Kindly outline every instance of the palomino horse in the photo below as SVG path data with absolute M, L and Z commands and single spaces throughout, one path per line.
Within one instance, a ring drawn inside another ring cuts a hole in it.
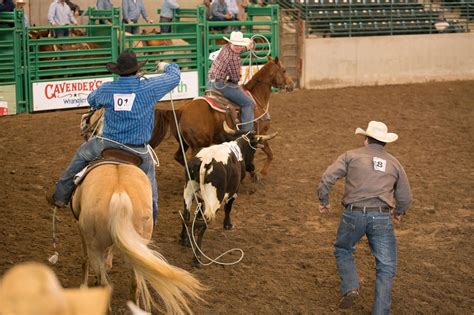
M 176 113 L 179 120 L 180 131 L 183 137 L 185 150 L 191 148 L 193 157 L 201 148 L 223 142 L 223 123 L 226 119 L 226 114 L 213 110 L 205 100 L 201 99 L 195 99 L 183 104 L 176 109 Z M 255 117 L 259 119 L 254 124 L 256 133 L 262 135 L 268 132 L 270 125 L 270 120 L 266 120 L 260 119 L 268 112 L 270 95 L 272 87 L 285 88 L 288 90 L 292 90 L 294 84 L 290 77 L 286 76 L 286 71 L 283 65 L 279 61 L 278 57 L 274 59 L 268 57 L 268 62 L 252 78 L 244 87 L 244 88 L 250 92 L 256 102 L 255 111 Z M 178 138 L 174 122 L 172 110 L 155 108 L 155 126 L 150 144 L 154 148 L 160 144 L 170 128 L 177 140 Z M 263 150 L 266 155 L 266 160 L 260 172 L 261 175 L 265 176 L 273 158 L 273 152 L 268 142 L 264 142 Z M 180 147 L 174 156 L 177 161 L 184 165 L 184 157 L 181 152 Z M 257 174 L 251 174 L 256 178 Z
M 91 267 L 97 276 L 97 284 L 108 285 L 107 270 L 112 267 L 112 247 L 117 248 L 125 257 L 132 269 L 132 292 L 134 301 L 149 311 L 152 306 L 159 308 L 157 303 L 153 300 L 148 288 L 147 283 L 157 292 L 164 302 L 166 313 L 179 314 L 186 312 L 191 313 L 188 303 L 187 298 L 199 299 L 199 293 L 203 288 L 199 282 L 188 272 L 166 262 L 162 255 L 155 251 L 150 249 L 148 245 L 151 238 L 153 229 L 151 184 L 143 171 L 134 165 L 126 164 L 102 164 L 92 169 L 75 191 L 72 201 L 74 212 L 79 219 L 79 227 L 82 240 L 84 254 L 83 269 L 83 285 L 87 286 L 88 282 L 89 267 Z M 91 117 L 87 117 L 89 122 L 93 124 L 97 121 L 96 112 Z M 88 128 L 82 126 L 88 135 L 99 128 Z

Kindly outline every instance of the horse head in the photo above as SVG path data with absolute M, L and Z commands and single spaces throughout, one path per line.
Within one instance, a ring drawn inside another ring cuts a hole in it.
M 104 113 L 104 109 L 102 108 L 97 110 L 93 109 L 86 113 L 82 115 L 80 127 L 81 127 L 81 137 L 82 135 L 87 142 L 92 136 L 98 136 L 102 135 L 103 125 Z
M 271 81 L 272 86 L 285 89 L 287 91 L 292 91 L 294 87 L 294 83 L 292 79 L 286 74 L 286 69 L 277 56 L 275 59 L 270 56 L 268 58 L 268 63 L 264 66 L 269 68 L 269 72 L 268 76 L 272 78 L 272 83 Z

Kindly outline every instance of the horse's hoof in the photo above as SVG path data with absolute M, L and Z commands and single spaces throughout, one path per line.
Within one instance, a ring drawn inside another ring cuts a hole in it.
M 254 172 L 256 173 L 253 173 L 251 177 L 253 182 L 256 183 L 262 183 L 262 177 L 260 173 Z
M 230 230 L 234 228 L 232 227 L 234 227 L 232 223 L 228 223 L 230 224 L 224 224 L 224 229 L 226 230 Z

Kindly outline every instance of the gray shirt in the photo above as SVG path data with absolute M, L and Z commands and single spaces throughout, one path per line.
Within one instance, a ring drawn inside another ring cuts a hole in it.
M 135 21 L 139 19 L 140 15 L 142 15 L 144 19 L 148 22 L 148 15 L 145 8 L 143 0 L 122 0 L 123 18 L 124 20 L 129 21 Z
M 112 5 L 111 0 L 97 0 L 96 5 L 97 9 L 102 10 L 109 10 L 113 8 L 113 3 Z
M 226 1 L 214 0 L 211 4 L 211 17 L 217 17 L 224 18 L 225 14 L 229 13 L 228 12 L 227 6 L 225 2 Z
M 160 15 L 160 16 L 168 18 L 172 18 L 173 16 L 173 10 L 179 8 L 179 4 L 174 0 L 164 0 L 161 8 Z
M 66 25 L 73 24 L 77 23 L 76 19 L 75 19 L 69 6 L 65 2 L 61 2 L 58 0 L 54 0 L 51 4 L 49 8 L 48 15 L 48 22 L 54 25 Z
M 349 205 L 373 207 L 382 206 L 388 206 L 396 209 L 397 213 L 402 214 L 407 210 L 412 200 L 412 196 L 410 187 L 407 176 L 402 166 L 397 159 L 385 151 L 383 146 L 376 144 L 368 144 L 367 146 L 344 153 L 331 165 L 327 169 L 323 175 L 319 184 L 319 196 L 320 204 L 325 205 L 329 204 L 329 194 L 333 186 L 338 179 L 345 177 L 345 184 L 342 202 L 344 206 Z

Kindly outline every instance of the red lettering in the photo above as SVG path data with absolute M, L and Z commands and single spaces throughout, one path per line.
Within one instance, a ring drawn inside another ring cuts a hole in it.
M 56 96 L 54 91 L 52 91 L 54 86 L 52 85 L 54 84 L 47 84 L 45 87 L 44 93 L 46 98 L 49 99 L 50 99 Z

